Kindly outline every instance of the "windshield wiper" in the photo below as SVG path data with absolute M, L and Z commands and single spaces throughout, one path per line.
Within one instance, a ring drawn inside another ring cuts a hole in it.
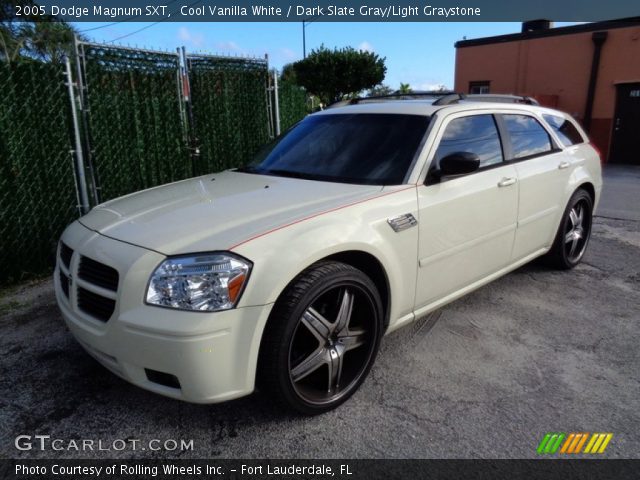
M 317 174 L 298 172 L 280 169 L 261 169 L 261 168 L 249 165 L 249 166 L 238 167 L 234 171 L 242 173 L 249 173 L 261 175 L 284 177 L 327 182 L 361 184 L 373 184 L 377 185 L 378 183 L 374 181 L 370 182 L 363 179 L 359 179 L 343 177 L 326 176 Z
M 287 170 L 273 169 L 265 169 L 250 165 L 235 168 L 236 172 L 275 176 L 295 178 L 317 180 L 319 177 L 315 175 L 291 171 Z
M 262 175 L 276 176 L 285 177 L 305 179 L 316 180 L 320 177 L 314 175 L 291 171 L 287 170 L 273 169 L 263 169 L 255 166 L 247 165 L 248 166 L 239 167 L 235 169 L 236 172 L 245 173 L 250 173 Z
M 237 167 L 235 170 L 236 172 L 247 173 L 260 173 L 260 171 L 255 167 L 250 165 L 246 165 L 246 166 Z
M 265 175 L 269 175 L 285 177 L 304 179 L 311 180 L 318 180 L 320 177 L 317 175 L 310 174 L 299 172 L 285 170 L 275 169 L 264 170 L 259 172 L 257 172 Z

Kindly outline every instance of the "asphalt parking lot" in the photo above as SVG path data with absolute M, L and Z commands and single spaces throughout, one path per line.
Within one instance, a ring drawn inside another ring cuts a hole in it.
M 221 405 L 191 405 L 152 394 L 124 382 L 100 366 L 77 345 L 64 326 L 55 304 L 51 281 L 37 282 L 3 293 L 0 302 L 0 458 L 98 457 L 107 458 L 179 456 L 185 458 L 535 458 L 537 445 L 546 432 L 612 432 L 614 436 L 603 458 L 640 458 L 640 169 L 607 169 L 603 203 L 594 224 L 593 238 L 583 263 L 571 272 L 556 272 L 532 263 L 384 339 L 374 370 L 359 392 L 340 409 L 315 418 L 300 418 L 275 409 L 261 393 Z M 115 439 L 193 439 L 193 450 L 181 452 L 128 451 L 19 451 L 13 446 L 16 435 L 46 435 L 62 439 L 100 439 L 108 445 Z

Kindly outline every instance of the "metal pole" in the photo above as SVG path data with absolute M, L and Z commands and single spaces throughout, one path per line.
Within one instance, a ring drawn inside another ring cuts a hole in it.
M 183 70 L 181 52 L 179 46 L 176 50 L 177 67 L 176 72 L 176 81 L 178 100 L 178 105 L 180 118 L 182 129 L 182 134 L 184 143 L 187 148 L 189 144 L 188 127 L 188 123 L 185 108 L 185 103 L 183 81 Z
M 305 22 L 303 19 L 302 23 L 303 37 L 303 59 L 307 58 L 306 57 L 306 41 L 305 26 Z
M 268 130 L 269 138 L 272 139 L 275 137 L 274 132 L 274 123 L 273 106 L 272 108 L 273 101 L 271 93 L 272 89 L 271 84 L 271 77 L 269 73 L 269 61 L 268 54 L 265 54 L 266 67 L 267 77 L 266 75 L 265 93 L 266 107 L 268 122 Z
M 185 47 L 183 45 L 180 49 L 184 71 L 183 78 L 183 89 L 189 128 L 190 148 L 192 164 L 192 175 L 195 176 L 200 172 L 200 150 L 199 139 L 197 135 L 194 113 L 189 74 L 189 66 Z
M 81 45 L 77 35 L 74 35 L 74 48 L 77 73 L 77 86 L 79 95 L 78 97 L 82 120 L 83 130 L 83 151 L 86 152 L 87 160 L 86 164 L 89 172 L 90 186 L 94 204 L 101 203 L 99 179 L 93 163 L 93 153 L 91 147 L 91 139 L 88 116 L 90 114 L 88 102 L 88 88 L 85 84 L 86 72 L 86 61 L 84 53 L 84 45 Z
M 273 70 L 274 86 L 274 92 L 275 114 L 275 136 L 277 137 L 281 134 L 280 125 L 280 119 L 279 102 L 278 79 L 278 73 L 276 69 Z
M 80 208 L 82 213 L 85 214 L 89 212 L 89 203 L 85 172 L 81 136 L 78 121 L 76 102 L 74 91 L 74 86 L 71 73 L 71 64 L 68 56 L 65 56 L 65 60 L 67 83 L 71 109 L 74 132 L 77 181 L 80 194 Z

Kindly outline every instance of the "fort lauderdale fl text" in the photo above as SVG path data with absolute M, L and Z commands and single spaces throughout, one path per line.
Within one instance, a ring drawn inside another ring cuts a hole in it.
M 396 17 L 402 18 L 415 17 L 458 17 L 481 16 L 480 7 L 437 7 L 429 5 L 399 5 L 391 4 L 373 7 L 365 5 L 355 6 L 345 6 L 331 5 L 310 7 L 297 5 L 283 7 L 261 4 L 247 5 L 222 6 L 212 5 L 191 6 L 185 5 L 172 12 L 168 5 L 149 5 L 141 7 L 104 7 L 100 5 L 86 6 L 69 6 L 63 7 L 55 5 L 16 6 L 16 16 L 50 15 L 80 19 L 90 17 L 94 21 L 104 17 L 115 19 L 125 19 L 129 17 L 177 17 L 188 18 L 204 17 L 208 18 L 217 17 L 221 19 L 233 17 L 256 17 L 311 18 L 326 17 L 330 18 L 349 17 L 376 18 L 380 19 Z
M 207 464 L 203 466 L 194 464 L 188 466 L 168 464 L 162 465 L 161 471 L 157 465 L 129 464 L 125 463 L 108 465 L 62 465 L 55 463 L 49 467 L 44 465 L 27 465 L 16 463 L 15 468 L 15 476 L 47 476 L 72 478 L 80 476 L 107 477 L 115 475 L 124 476 L 136 476 L 155 477 L 159 475 L 172 476 L 199 476 L 203 475 L 214 476 L 223 476 L 232 473 L 238 473 L 244 476 L 308 476 L 334 476 L 338 474 L 342 476 L 350 476 L 354 473 L 348 464 L 342 464 L 334 470 L 331 466 L 323 464 L 299 465 L 294 464 L 278 465 L 248 465 L 244 464 L 228 471 L 220 465 Z

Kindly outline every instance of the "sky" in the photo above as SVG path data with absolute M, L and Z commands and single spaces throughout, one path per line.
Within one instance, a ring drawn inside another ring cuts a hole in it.
M 520 32 L 521 23 L 513 22 L 414 22 L 380 22 L 376 23 L 362 22 L 354 23 L 317 21 L 306 25 L 306 54 L 323 44 L 328 48 L 349 46 L 373 52 L 386 58 L 387 73 L 384 83 L 395 89 L 402 83 L 409 83 L 414 90 L 429 90 L 443 85 L 447 88 L 453 88 L 455 53 L 454 43 L 458 40 Z M 263 56 L 268 53 L 270 67 L 280 69 L 286 64 L 303 58 L 302 23 L 242 23 L 166 22 L 154 25 L 142 23 L 82 23 L 74 24 L 80 31 L 92 29 L 83 33 L 92 41 L 107 42 L 123 37 L 114 43 L 148 48 L 174 51 L 177 46 L 185 46 L 187 51 L 235 55 Z M 130 35 L 143 27 L 149 28 Z M 555 26 L 569 25 L 558 22 Z

